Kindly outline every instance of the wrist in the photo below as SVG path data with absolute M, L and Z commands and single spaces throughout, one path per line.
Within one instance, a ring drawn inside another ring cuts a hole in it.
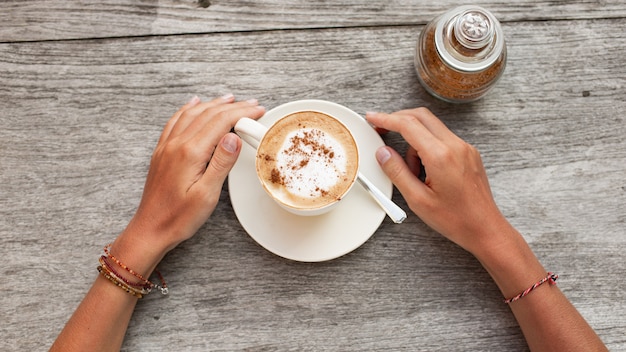
M 145 277 L 149 277 L 159 263 L 168 251 L 164 248 L 153 243 L 142 233 L 135 230 L 130 225 L 113 242 L 109 250 L 118 260 L 134 271 Z
M 506 226 L 499 226 L 494 228 L 496 232 L 489 236 L 490 240 L 473 253 L 487 271 L 491 276 L 505 297 L 513 296 L 531 285 L 539 279 L 547 275 L 545 270 L 521 234 L 506 222 Z

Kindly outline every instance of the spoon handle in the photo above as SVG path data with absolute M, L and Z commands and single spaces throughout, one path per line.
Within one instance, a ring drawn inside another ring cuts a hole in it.
M 391 219 L 395 223 L 402 223 L 407 217 L 405 212 L 397 205 L 393 201 L 388 198 L 370 181 L 361 173 L 359 171 L 357 178 L 359 182 L 369 193 L 376 201 L 387 214 Z

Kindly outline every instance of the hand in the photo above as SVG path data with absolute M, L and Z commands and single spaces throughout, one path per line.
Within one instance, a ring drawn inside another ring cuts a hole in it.
M 260 118 L 265 111 L 255 100 L 235 102 L 232 94 L 203 103 L 196 97 L 176 112 L 166 125 L 153 154 L 140 206 L 125 233 L 140 234 L 142 243 L 163 254 L 170 250 L 183 241 L 191 237 L 208 218 L 216 207 L 224 180 L 238 157 L 241 147 L 241 141 L 237 135 L 229 132 L 241 117 Z
M 492 240 L 493 229 L 507 223 L 497 207 L 493 198 L 485 171 L 478 151 L 451 132 L 441 121 L 426 108 L 400 111 L 392 114 L 376 113 L 367 113 L 367 119 L 376 127 L 399 132 L 408 143 L 409 147 L 404 160 L 391 147 L 382 147 L 377 152 L 377 158 L 383 169 L 402 194 L 413 212 L 432 228 L 472 253 Z M 418 178 L 422 164 L 426 172 L 425 182 L 421 182 Z

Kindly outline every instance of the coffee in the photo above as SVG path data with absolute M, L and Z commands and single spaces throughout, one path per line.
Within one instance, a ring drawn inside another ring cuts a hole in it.
M 351 187 L 358 171 L 358 150 L 355 141 L 348 129 L 340 122 L 327 114 L 311 111 L 301 111 L 286 116 L 276 122 L 264 136 L 257 151 L 256 170 L 266 190 L 275 198 L 286 206 L 299 209 L 323 207 L 342 198 Z

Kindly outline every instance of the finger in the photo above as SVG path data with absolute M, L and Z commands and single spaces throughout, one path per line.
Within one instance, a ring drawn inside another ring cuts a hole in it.
M 210 101 L 204 102 L 195 106 L 191 109 L 189 109 L 189 114 L 195 116 L 199 115 L 210 109 L 220 107 L 225 107 L 230 104 L 235 102 L 235 98 L 234 95 L 229 93 L 222 96 L 218 98 L 213 99 Z
M 425 182 L 426 178 L 425 166 L 423 164 L 421 159 L 413 147 L 409 146 L 405 155 L 405 160 L 409 168 L 413 174 L 417 176 L 420 181 Z
M 172 128 L 170 134 L 171 137 L 176 137 L 183 133 L 192 122 L 197 119 L 202 117 L 202 114 L 209 109 L 213 108 L 226 106 L 234 101 L 234 96 L 231 94 L 227 94 L 223 96 L 204 103 L 198 104 L 184 111 L 178 119 Z
M 183 113 L 201 102 L 198 96 L 194 96 L 191 100 L 177 111 L 170 119 L 166 124 L 159 139 L 158 144 L 160 144 L 169 138 L 172 129 L 177 122 L 180 117 Z
M 366 116 L 367 120 L 377 126 L 395 132 L 399 132 L 406 141 L 419 153 L 431 149 L 437 148 L 441 142 L 413 115 L 396 113 L 392 114 L 367 112 Z
M 211 197 L 219 196 L 223 184 L 228 174 L 234 165 L 240 152 L 242 143 L 240 138 L 235 133 L 228 133 L 223 136 L 215 150 L 204 174 L 200 180 L 204 193 Z
M 181 132 L 181 135 L 186 134 L 188 138 L 192 138 L 196 133 L 201 132 L 201 134 L 205 126 L 215 124 L 216 122 L 225 123 L 227 127 L 231 123 L 233 124 L 225 131 L 217 131 L 217 138 L 219 138 L 232 129 L 237 120 L 242 117 L 247 115 L 240 115 L 249 112 L 254 114 L 255 118 L 262 116 L 262 114 L 259 115 L 257 110 L 261 110 L 264 114 L 264 108 L 259 106 L 257 99 L 251 99 L 249 100 L 243 101 L 211 107 L 203 111 L 189 124 L 184 132 Z M 244 112 L 240 110 L 245 109 Z
M 223 111 L 216 115 L 211 121 L 207 121 L 203 126 L 197 126 L 196 131 L 193 131 L 194 135 L 190 137 L 190 141 L 198 150 L 206 151 L 205 158 L 208 160 L 219 139 L 227 133 L 232 130 L 237 121 L 243 117 L 248 117 L 254 119 L 260 118 L 265 112 L 265 108 L 261 106 L 241 105 L 237 105 L 233 104 L 232 108 Z M 189 131 L 190 135 L 193 132 Z
M 449 138 L 453 135 L 455 136 L 442 121 L 438 118 L 427 108 L 423 107 L 419 108 L 404 110 L 394 113 L 395 114 L 409 115 L 414 117 L 418 119 L 430 132 L 438 138 L 442 140 Z
M 378 149 L 376 153 L 376 158 L 384 172 L 398 189 L 406 200 L 410 207 L 426 197 L 429 190 L 425 184 L 419 181 L 415 174 L 411 170 L 400 155 L 394 150 L 387 146 L 385 146 Z

